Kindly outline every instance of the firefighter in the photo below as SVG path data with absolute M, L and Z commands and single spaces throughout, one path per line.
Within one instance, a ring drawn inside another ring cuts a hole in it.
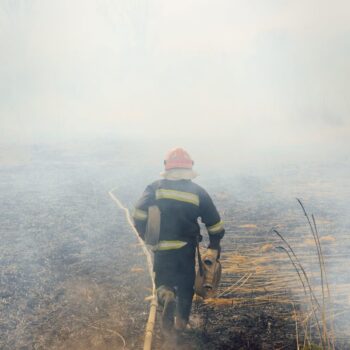
M 133 217 L 136 228 L 141 238 L 145 240 L 145 234 L 150 207 L 158 206 L 160 212 L 159 239 L 154 247 L 154 261 L 155 283 L 157 290 L 158 303 L 162 310 L 162 331 L 170 331 L 174 328 L 180 331 L 185 329 L 189 320 L 194 292 L 195 270 L 195 258 L 196 246 L 201 238 L 198 217 L 205 224 L 209 235 L 209 244 L 208 248 L 216 251 L 219 258 L 220 250 L 220 241 L 224 235 L 224 227 L 219 214 L 212 200 L 206 191 L 192 181 L 197 175 L 192 168 L 194 163 L 188 153 L 183 148 L 175 148 L 168 153 L 164 161 L 165 171 L 160 175 L 164 178 L 154 182 L 148 186 L 135 206 Z

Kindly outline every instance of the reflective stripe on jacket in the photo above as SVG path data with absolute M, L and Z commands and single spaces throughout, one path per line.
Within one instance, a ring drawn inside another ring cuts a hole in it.
M 133 216 L 135 226 L 142 238 L 144 236 L 147 220 L 148 208 L 153 205 L 157 205 L 161 213 L 160 236 L 160 242 L 162 249 L 158 245 L 158 250 L 179 249 L 188 242 L 195 243 L 200 232 L 200 228 L 198 222 L 199 217 L 206 226 L 208 231 L 210 242 L 219 241 L 224 235 L 224 226 L 219 214 L 212 200 L 206 191 L 200 186 L 189 180 L 172 180 L 162 179 L 151 184 L 147 187 L 142 196 L 136 204 Z M 170 242 L 180 242 L 185 244 L 175 244 Z

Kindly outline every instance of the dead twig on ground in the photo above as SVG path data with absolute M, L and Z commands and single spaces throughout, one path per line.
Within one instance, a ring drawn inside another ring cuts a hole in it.
M 107 328 L 97 327 L 92 325 L 88 325 L 88 327 L 101 331 L 107 331 L 114 334 L 120 338 L 122 340 L 123 344 L 123 348 L 127 347 L 126 346 L 126 342 L 123 336 L 119 333 L 113 330 Z

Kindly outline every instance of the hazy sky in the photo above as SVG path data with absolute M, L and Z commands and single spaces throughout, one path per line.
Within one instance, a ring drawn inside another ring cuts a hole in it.
M 350 2 L 346 0 L 214 0 L 0 0 L 0 111 L 2 140 L 18 141 L 22 139 L 30 141 L 47 140 L 64 135 L 71 136 L 111 135 L 146 136 L 153 140 L 158 137 L 167 137 L 169 144 L 188 143 L 193 141 L 215 145 L 227 145 L 233 149 L 299 149 L 324 146 L 335 151 L 350 147 Z

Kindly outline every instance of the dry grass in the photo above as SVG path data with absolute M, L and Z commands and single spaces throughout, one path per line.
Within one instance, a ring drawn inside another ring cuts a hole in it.
M 222 285 L 218 293 L 219 297 L 205 300 L 205 305 L 214 309 L 218 312 L 226 313 L 228 308 L 232 308 L 234 314 L 245 315 L 249 312 L 256 317 L 267 308 L 270 310 L 269 316 L 276 323 L 284 321 L 284 336 L 290 331 L 289 336 L 300 346 L 308 347 L 319 346 L 325 349 L 333 349 L 335 342 L 334 330 L 332 324 L 332 315 L 329 307 L 330 299 L 326 295 L 325 285 L 326 277 L 324 269 L 324 257 L 320 245 L 320 241 L 326 246 L 335 243 L 335 238 L 330 235 L 317 238 L 316 242 L 313 237 L 293 241 L 299 252 L 302 262 L 298 258 L 294 267 L 290 260 L 295 258 L 275 249 L 278 244 L 270 234 L 265 235 L 263 241 L 255 233 L 248 238 L 243 231 L 241 236 L 235 238 L 240 242 L 239 251 L 227 251 L 222 254 L 222 262 L 223 272 Z M 342 290 L 346 294 L 348 286 L 344 285 L 335 289 L 335 286 L 329 287 L 335 290 L 339 294 Z M 308 248 L 316 245 L 319 256 Z M 322 268 L 322 279 L 317 278 L 317 271 Z M 250 230 L 253 226 L 238 225 Z M 278 305 L 285 305 L 281 309 Z M 304 265 L 303 271 L 299 269 Z M 296 270 L 300 270 L 299 276 Z

